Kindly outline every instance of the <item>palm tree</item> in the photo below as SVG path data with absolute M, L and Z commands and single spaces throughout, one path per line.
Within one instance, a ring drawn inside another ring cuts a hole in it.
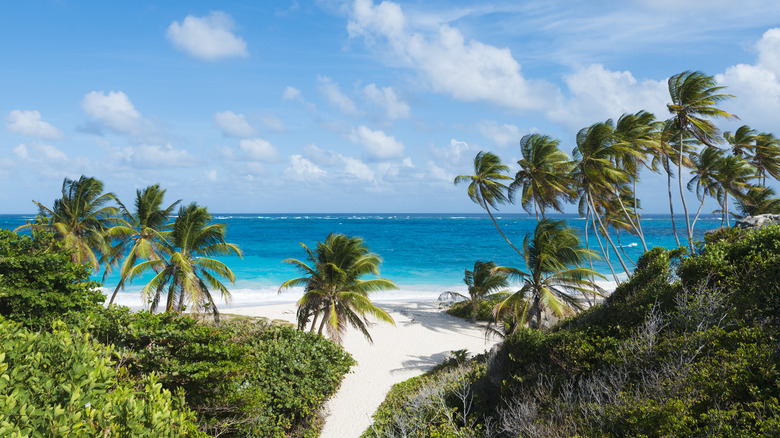
M 685 71 L 671 77 L 668 81 L 668 87 L 672 103 L 667 105 L 668 110 L 673 115 L 673 119 L 679 132 L 678 154 L 680 158 L 678 165 L 678 181 L 686 222 L 689 247 L 692 253 L 694 253 L 692 229 L 682 182 L 682 159 L 684 151 L 684 135 L 689 133 L 700 142 L 708 146 L 714 146 L 719 131 L 712 122 L 702 117 L 715 117 L 734 118 L 734 115 L 720 109 L 716 105 L 720 102 L 732 97 L 732 95 L 720 93 L 725 87 L 716 85 L 715 79 L 700 72 Z
M 600 199 L 607 200 L 614 196 L 616 188 L 628 181 L 629 177 L 628 173 L 615 165 L 614 159 L 627 153 L 629 149 L 625 144 L 618 142 L 614 136 L 614 129 L 612 121 L 607 121 L 594 124 L 579 131 L 577 138 L 577 145 L 573 151 L 572 155 L 575 161 L 575 166 L 572 175 L 580 191 L 579 210 L 586 218 L 586 223 L 591 216 L 601 229 L 627 275 L 630 275 L 630 271 L 623 261 L 601 218 L 601 211 L 608 203 L 599 201 Z M 606 259 L 608 250 L 602 249 Z
M 142 290 L 143 297 L 149 301 L 151 311 L 155 311 L 163 294 L 167 294 L 165 311 L 181 313 L 186 303 L 193 303 L 193 311 L 210 310 L 217 321 L 220 316 L 211 290 L 218 290 L 226 302 L 231 296 L 227 288 L 218 278 L 223 277 L 234 283 L 235 275 L 224 263 L 208 256 L 220 255 L 224 256 L 234 254 L 242 257 L 241 250 L 234 244 L 225 242 L 226 226 L 220 223 L 211 223 L 212 217 L 206 208 L 193 203 L 179 208 L 178 215 L 168 235 L 168 244 L 164 246 L 165 254 L 163 258 L 147 260 L 134 266 L 129 270 L 127 279 L 131 280 L 150 268 L 157 273 Z
M 554 315 L 560 317 L 573 314 L 575 310 L 583 308 L 573 293 L 594 293 L 600 294 L 604 291 L 587 277 L 605 278 L 593 270 L 579 267 L 588 256 L 597 257 L 595 253 L 582 247 L 575 230 L 567 226 L 564 221 L 545 219 L 537 224 L 533 236 L 526 234 L 523 244 L 524 258 L 527 272 L 508 267 L 498 267 L 497 270 L 520 280 L 523 284 L 522 288 L 505 299 L 494 307 L 494 315 L 497 323 L 506 312 L 512 312 L 517 320 L 541 329 L 543 311 L 548 310 Z
M 743 197 L 737 200 L 737 208 L 740 213 L 737 217 L 753 216 L 763 214 L 780 214 L 780 198 L 776 197 L 776 193 L 771 187 L 751 186 L 747 191 Z
M 757 132 L 746 125 L 743 125 L 736 130 L 733 135 L 730 131 L 724 132 L 723 136 L 726 141 L 730 145 L 732 154 L 737 157 L 746 158 L 751 155 L 748 151 L 752 151 L 755 147 L 756 136 Z
M 103 183 L 95 178 L 82 176 L 78 180 L 64 179 L 62 187 L 62 197 L 55 200 L 51 210 L 39 202 L 33 201 L 39 208 L 39 216 L 43 218 L 43 222 L 35 225 L 52 231 L 57 240 L 62 241 L 65 249 L 71 251 L 71 258 L 76 263 L 90 263 L 96 273 L 99 267 L 98 254 L 104 255 L 110 252 L 110 239 L 105 235 L 110 225 L 123 222 L 116 218 L 117 208 L 106 204 L 116 200 L 114 193 L 103 193 Z M 14 231 L 33 226 L 33 224 L 27 224 L 19 227 Z
M 164 249 L 168 242 L 164 236 L 168 221 L 180 199 L 162 209 L 163 200 L 166 190 L 160 188 L 158 183 L 136 191 L 135 212 L 131 213 L 125 205 L 118 201 L 121 213 L 130 226 L 117 226 L 112 229 L 111 235 L 120 237 L 120 241 L 113 251 L 119 258 L 127 251 L 120 269 L 120 279 L 108 304 L 112 305 L 119 290 L 123 289 L 129 277 L 131 268 L 140 260 L 159 260 L 163 258 Z
M 500 158 L 490 152 L 480 151 L 474 158 L 474 175 L 461 175 L 456 177 L 454 181 L 455 185 L 465 182 L 469 182 L 468 191 L 469 198 L 486 210 L 498 231 L 504 239 L 518 254 L 523 254 L 509 240 L 498 225 L 490 210 L 490 206 L 496 209 L 498 205 L 510 201 L 507 195 L 508 187 L 502 182 L 513 179 L 505 174 L 510 169 L 502 164 Z
M 472 272 L 466 268 L 464 276 L 464 282 L 468 288 L 468 295 L 452 291 L 447 291 L 440 295 L 439 300 L 451 299 L 457 297 L 470 301 L 472 306 L 472 323 L 476 323 L 477 314 L 479 302 L 489 298 L 501 289 L 507 287 L 509 283 L 507 277 L 501 272 L 496 270 L 496 265 L 493 261 L 488 262 L 476 261 Z
M 723 166 L 724 152 L 718 148 L 706 146 L 700 153 L 693 154 L 691 157 L 693 164 L 692 172 L 693 176 L 687 185 L 687 189 L 695 192 L 700 202 L 700 204 L 691 227 L 693 229 L 699 217 L 707 196 L 718 199 L 720 186 L 717 177 Z
M 722 160 L 715 178 L 718 184 L 718 199 L 720 203 L 723 220 L 721 224 L 725 221 L 726 226 L 729 226 L 729 194 L 738 199 L 742 198 L 750 186 L 750 180 L 754 178 L 756 174 L 756 169 L 742 158 L 733 156 L 728 156 L 722 159 Z
M 625 153 L 614 158 L 617 166 L 626 170 L 632 183 L 633 217 L 628 212 L 621 200 L 619 204 L 632 231 L 640 237 L 644 251 L 648 250 L 640 220 L 637 192 L 637 183 L 639 179 L 639 168 L 644 167 L 654 171 L 657 169 L 652 160 L 648 163 L 648 157 L 654 157 L 654 152 L 657 147 L 660 123 L 655 121 L 655 117 L 652 113 L 641 111 L 634 114 L 625 114 L 618 119 L 614 134 L 618 142 L 628 147 Z M 616 196 L 619 200 L 621 196 Z
M 360 279 L 366 275 L 379 275 L 379 267 L 382 259 L 376 254 L 371 252 L 360 237 L 351 237 L 341 234 L 329 234 L 324 242 L 318 242 L 314 252 L 301 242 L 310 264 L 296 259 L 285 259 L 284 262 L 291 264 L 303 272 L 304 276 L 283 282 L 278 291 L 297 286 L 304 286 L 304 295 L 298 302 L 298 326 L 304 328 L 312 314 L 315 319 L 311 329 L 321 316 L 318 332 L 320 336 L 326 326 L 331 339 L 340 344 L 348 324 L 361 331 L 369 341 L 373 342 L 368 330 L 372 323 L 366 317 L 372 316 L 379 320 L 394 324 L 392 317 L 385 311 L 375 306 L 369 299 L 369 294 L 377 291 L 398 289 L 394 282 L 384 278 Z
M 755 136 L 756 142 L 754 149 L 754 155 L 750 161 L 753 166 L 757 169 L 759 178 L 759 184 L 766 187 L 766 181 L 767 173 L 776 179 L 780 179 L 780 139 L 769 133 L 761 133 Z
M 548 206 L 562 213 L 561 198 L 571 198 L 573 194 L 567 177 L 572 165 L 570 157 L 558 149 L 559 141 L 542 134 L 535 133 L 522 137 L 520 143 L 522 159 L 518 161 L 520 168 L 509 188 L 510 202 L 514 197 L 514 193 L 519 189 L 521 193 L 521 205 L 530 215 L 532 206 L 538 221 L 540 212 L 543 220 L 545 216 L 545 210 Z

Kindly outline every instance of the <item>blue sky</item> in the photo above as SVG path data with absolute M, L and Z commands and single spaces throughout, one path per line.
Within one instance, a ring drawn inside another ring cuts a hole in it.
M 577 130 L 593 123 L 644 109 L 666 119 L 666 78 L 687 69 L 711 74 L 736 97 L 722 105 L 742 120 L 718 124 L 724 130 L 733 130 L 742 124 L 780 135 L 780 2 L 773 0 L 726 1 L 644 0 L 627 1 L 391 2 L 325 0 L 310 2 L 81 2 L 59 1 L 5 2 L 0 17 L 0 114 L 0 213 L 35 212 L 32 199 L 51 205 L 65 177 L 95 176 L 127 203 L 138 189 L 159 182 L 174 200 L 196 201 L 218 212 L 474 212 L 479 210 L 452 181 L 456 175 L 471 173 L 473 156 L 480 150 L 493 150 L 511 167 L 519 157 L 518 142 L 523 135 L 539 131 L 560 139 L 563 151 L 571 152 Z M 647 212 L 666 212 L 666 177 L 645 174 L 638 193 Z M 521 212 L 520 206 L 506 206 L 502 211 Z

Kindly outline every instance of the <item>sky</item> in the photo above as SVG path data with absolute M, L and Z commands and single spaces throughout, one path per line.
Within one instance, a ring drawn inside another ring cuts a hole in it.
M 775 0 L 469 1 L 218 1 L 122 2 L 33 0 L 2 3 L 0 32 L 0 213 L 35 213 L 34 200 L 51 206 L 66 178 L 94 176 L 129 206 L 136 190 L 158 182 L 172 201 L 197 202 L 218 213 L 479 212 L 453 177 L 473 173 L 473 158 L 481 149 L 494 152 L 516 173 L 521 136 L 538 132 L 560 139 L 561 149 L 570 154 L 578 131 L 591 124 L 646 109 L 661 119 L 669 118 L 667 78 L 682 71 L 695 70 L 711 75 L 735 97 L 720 106 L 741 119 L 716 123 L 725 132 L 746 124 L 760 131 L 780 133 L 780 3 Z M 667 212 L 666 176 L 644 172 L 638 191 L 646 213 Z M 500 211 L 518 213 L 522 207 L 509 205 Z M 697 203 L 689 192 L 688 204 Z

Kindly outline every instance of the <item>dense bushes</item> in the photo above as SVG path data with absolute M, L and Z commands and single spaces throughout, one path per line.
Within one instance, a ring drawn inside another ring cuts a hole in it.
M 118 437 L 159 436 L 175 437 L 188 436 L 200 436 L 191 413 L 183 407 L 183 401 L 163 388 L 152 373 L 140 380 L 128 379 L 113 361 L 112 349 L 94 342 L 89 336 L 78 331 L 72 333 L 63 323 L 58 323 L 48 332 L 32 332 L 15 323 L 0 320 L 0 420 L 0 436 L 9 437 L 44 436 L 114 436 Z
M 321 425 L 316 411 L 336 390 L 354 360 L 339 346 L 321 337 L 280 326 L 245 320 L 228 321 L 216 326 L 167 313 L 132 312 L 122 307 L 103 308 L 104 297 L 89 278 L 89 268 L 73 263 L 66 251 L 50 250 L 50 235 L 34 233 L 34 238 L 0 230 L 0 432 L 2 436 L 49 434 L 68 436 L 170 436 L 198 435 L 202 432 L 219 436 L 316 437 Z
M 657 248 L 643 255 L 631 280 L 621 286 L 603 303 L 546 331 L 524 329 L 508 337 L 499 350 L 484 361 L 485 371 L 469 385 L 470 411 L 484 413 L 477 424 L 464 431 L 458 428 L 469 425 L 461 421 L 443 436 L 640 436 L 780 436 L 780 289 L 780 225 L 755 231 L 726 230 L 710 234 L 695 257 Z M 394 401 L 397 406 L 407 405 L 437 382 L 425 382 Z M 400 436 L 395 429 L 384 426 L 382 418 L 397 418 L 398 412 L 383 412 L 373 432 L 376 436 Z M 448 391 L 443 397 L 457 414 L 463 412 L 455 394 L 465 391 Z M 444 415 L 427 420 L 436 423 L 448 418 Z

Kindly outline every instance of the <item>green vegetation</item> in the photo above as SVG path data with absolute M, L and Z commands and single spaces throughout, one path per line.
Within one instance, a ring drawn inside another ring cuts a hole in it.
M 304 295 L 298 302 L 297 320 L 299 329 L 304 330 L 311 319 L 310 332 L 313 332 L 319 319 L 318 335 L 322 335 L 323 330 L 326 326 L 331 339 L 340 344 L 348 324 L 361 331 L 368 340 L 373 341 L 367 329 L 371 324 L 366 315 L 374 316 L 377 320 L 394 324 L 392 317 L 370 301 L 369 294 L 376 291 L 398 289 L 392 281 L 383 278 L 361 279 L 364 275 L 374 275 L 378 277 L 381 258 L 376 254 L 371 252 L 360 237 L 351 237 L 341 234 L 329 234 L 324 242 L 318 242 L 314 252 L 301 243 L 307 254 L 307 259 L 311 265 L 296 259 L 285 259 L 284 262 L 294 265 L 306 276 L 286 281 L 280 286 L 279 290 L 295 286 L 304 286 Z
M 480 303 L 484 303 L 485 301 L 501 297 L 505 295 L 504 291 L 498 291 L 507 287 L 509 283 L 507 276 L 503 272 L 496 270 L 496 266 L 493 261 L 488 262 L 476 261 L 473 271 L 466 269 L 464 276 L 464 282 L 468 288 L 468 296 L 452 291 L 445 292 L 439 296 L 439 300 L 458 299 L 466 300 L 471 306 L 470 313 L 472 324 L 478 319 Z
M 217 435 L 221 436 L 316 437 L 321 426 L 318 411 L 323 402 L 335 392 L 354 361 L 342 348 L 326 339 L 285 326 L 270 325 L 245 319 L 210 325 L 173 313 L 130 312 L 126 307 L 103 307 L 104 296 L 96 289 L 99 284 L 89 280 L 90 266 L 76 263 L 53 235 L 33 226 L 32 235 L 21 236 L 6 230 L 0 231 L 0 432 L 4 436 L 186 436 Z
M 364 436 L 450 437 L 585 436 L 601 437 L 634 436 L 776 436 L 780 430 L 780 272 L 780 225 L 753 231 L 726 229 L 710 234 L 694 256 L 685 255 L 684 249 L 669 251 L 658 247 L 642 255 L 632 278 L 621 286 L 603 303 L 565 320 L 548 331 L 524 328 L 511 335 L 492 353 L 397 385 L 375 416 L 375 424 Z

